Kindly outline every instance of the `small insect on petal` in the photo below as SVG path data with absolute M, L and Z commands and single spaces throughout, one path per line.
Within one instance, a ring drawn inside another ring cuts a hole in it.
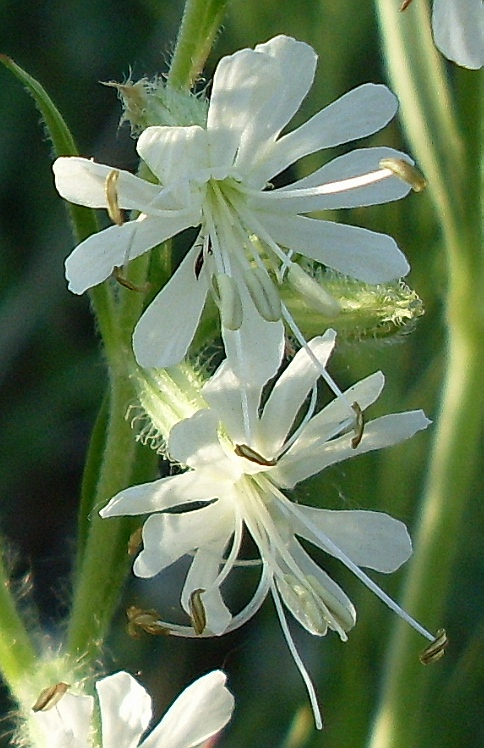
M 117 183 L 120 175 L 118 170 L 112 170 L 105 179 L 105 191 L 107 206 L 107 211 L 109 216 L 113 223 L 119 226 L 123 225 L 124 221 L 123 215 L 119 207 L 117 187 Z
M 384 158 L 379 163 L 380 168 L 389 170 L 392 172 L 403 181 L 409 184 L 414 192 L 421 192 L 427 187 L 427 181 L 418 169 L 403 159 L 391 158 Z
M 354 425 L 355 436 L 351 440 L 351 446 L 354 450 L 358 447 L 362 439 L 364 430 L 364 414 L 361 408 L 357 402 L 355 402 L 350 406 L 355 413 L 355 427 Z
M 32 707 L 32 711 L 36 712 L 43 711 L 47 711 L 53 708 L 61 699 L 70 687 L 70 685 L 63 682 L 59 682 L 42 690 L 34 705 Z
M 189 599 L 190 617 L 192 625 L 196 635 L 201 635 L 204 631 L 207 624 L 205 608 L 201 599 L 201 596 L 206 590 L 202 588 L 194 590 L 191 594 Z
M 157 611 L 152 609 L 148 610 L 144 610 L 135 606 L 130 606 L 126 611 L 128 621 L 127 630 L 129 635 L 133 638 L 139 638 L 142 632 L 152 635 L 166 635 L 170 634 L 170 629 L 160 623 L 160 617 Z
M 269 467 L 277 465 L 277 459 L 267 459 L 262 456 L 250 447 L 244 444 L 236 444 L 234 451 L 237 456 L 243 457 L 254 463 Z
M 423 650 L 419 657 L 421 663 L 426 665 L 440 660 L 444 656 L 448 641 L 447 635 L 444 629 L 439 629 L 433 642 Z

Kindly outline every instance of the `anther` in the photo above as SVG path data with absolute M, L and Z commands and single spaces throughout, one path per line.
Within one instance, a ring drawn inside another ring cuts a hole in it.
M 411 4 L 412 0 L 404 0 L 401 5 L 400 10 L 399 8 L 400 12 L 401 12 L 405 11 L 409 6 Z
M 47 711 L 53 708 L 61 699 L 70 687 L 70 685 L 63 682 L 59 682 L 42 690 L 35 703 L 32 707 L 32 711 L 36 712 L 43 711 Z
M 166 635 L 170 634 L 170 630 L 159 622 L 160 617 L 157 611 L 153 609 L 144 610 L 135 606 L 131 606 L 125 611 L 128 619 L 127 630 L 129 635 L 133 638 L 139 638 L 141 631 L 151 635 Z
M 123 225 L 124 221 L 123 215 L 119 207 L 117 185 L 120 174 L 118 170 L 112 170 L 105 179 L 105 191 L 107 206 L 107 211 L 109 216 L 113 223 L 119 226 Z
M 277 465 L 277 459 L 269 459 L 265 458 L 258 453 L 250 447 L 244 444 L 236 444 L 234 451 L 237 456 L 243 457 L 254 463 L 269 467 Z
M 112 274 L 113 278 L 121 285 L 127 289 L 141 293 L 145 293 L 151 288 L 151 284 L 147 283 L 140 285 L 135 284 L 124 276 L 122 274 L 122 268 L 118 267 L 114 267 Z
M 355 414 L 355 424 L 354 428 L 355 434 L 351 440 L 351 446 L 354 450 L 358 447 L 362 439 L 364 430 L 364 414 L 360 406 L 357 402 L 353 402 L 351 407 Z
M 141 550 L 142 544 L 142 528 L 140 527 L 131 534 L 131 535 L 128 541 L 127 550 L 129 556 L 134 556 Z
M 222 324 L 226 329 L 234 331 L 240 329 L 243 319 L 243 309 L 239 291 L 233 278 L 227 274 L 221 273 L 212 277 L 212 288 L 214 299 L 220 311 Z
M 433 642 L 423 650 L 419 657 L 421 663 L 426 665 L 440 660 L 444 656 L 446 648 L 448 644 L 448 638 L 445 629 L 439 629 Z
M 380 168 L 389 170 L 392 172 L 403 181 L 409 184 L 414 192 L 421 192 L 427 187 L 427 181 L 418 169 L 403 159 L 391 158 L 384 158 L 379 163 Z
M 201 588 L 193 591 L 190 596 L 189 601 L 190 617 L 192 625 L 196 635 L 201 635 L 204 631 L 207 624 L 205 608 L 201 599 L 201 595 L 207 590 Z
M 288 271 L 287 278 L 288 282 L 297 292 L 301 294 L 307 305 L 317 312 L 331 319 L 337 317 L 341 310 L 340 302 L 329 293 L 297 263 L 291 263 Z
M 256 267 L 250 269 L 244 273 L 244 279 L 247 289 L 256 308 L 261 317 L 269 322 L 276 322 L 280 320 L 282 311 L 280 298 L 279 294 L 266 270 L 262 268 Z

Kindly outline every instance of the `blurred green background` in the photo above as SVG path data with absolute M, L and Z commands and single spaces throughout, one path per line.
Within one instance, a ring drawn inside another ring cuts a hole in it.
M 69 572 L 75 549 L 75 519 L 84 453 L 107 380 L 87 299 L 69 294 L 63 275 L 63 260 L 73 246 L 64 207 L 53 188 L 50 147 L 31 99 L 8 71 L 0 68 L 0 435 L 1 530 L 8 542 L 8 560 L 27 618 L 49 632 L 54 649 L 62 634 L 62 621 L 69 603 Z M 308 702 L 303 684 L 288 651 L 270 601 L 246 628 L 219 640 L 204 642 L 147 638 L 135 641 L 126 636 L 123 609 L 107 650 L 107 667 L 128 668 L 149 686 L 161 711 L 192 678 L 211 668 L 224 667 L 237 701 L 235 717 L 220 746 L 358 748 L 365 745 L 379 696 L 381 669 L 393 615 L 336 561 L 323 557 L 324 568 L 343 586 L 358 607 L 359 620 L 346 645 L 333 633 L 319 640 L 293 628 L 298 647 L 315 680 L 327 723 L 323 733 L 314 732 L 309 715 L 307 731 L 284 742 L 295 713 Z M 99 84 L 166 71 L 183 5 L 173 0 L 34 0 L 28 3 L 0 0 L 0 52 L 10 56 L 44 85 L 69 123 L 82 155 L 122 168 L 136 169 L 135 145 L 126 126 L 118 129 L 120 110 L 114 91 Z M 413 333 L 390 340 L 342 344 L 332 360 L 332 374 L 342 387 L 381 367 L 387 377 L 387 388 L 371 415 L 422 406 L 431 419 L 436 416 L 443 366 L 445 268 L 438 226 L 429 196 L 425 192 L 395 204 L 352 211 L 338 218 L 394 235 L 413 266 L 409 282 L 424 302 L 426 313 Z M 366 81 L 386 81 L 374 12 L 370 2 L 305 0 L 294 3 L 271 0 L 234 0 L 208 65 L 207 80 L 218 57 L 283 32 L 312 44 L 321 57 L 315 84 L 295 122 L 301 121 L 352 87 Z M 421 748 L 477 747 L 484 745 L 483 709 L 484 677 L 481 487 L 477 484 L 467 512 L 444 621 L 422 621 L 428 628 L 445 626 L 452 642 L 443 661 L 433 666 L 417 734 L 409 735 L 409 745 Z M 403 445 L 335 467 L 305 485 L 297 499 L 330 508 L 364 508 L 387 511 L 413 527 L 433 435 L 431 429 Z M 174 595 L 169 582 L 155 580 L 128 586 L 125 602 L 150 608 Z M 407 149 L 397 122 L 370 141 Z M 397 600 L 405 569 L 379 581 Z M 0 745 L 9 745 L 9 725 L 6 721 Z M 415 634 L 415 658 L 426 643 Z M 244 581 L 233 596 L 243 595 Z

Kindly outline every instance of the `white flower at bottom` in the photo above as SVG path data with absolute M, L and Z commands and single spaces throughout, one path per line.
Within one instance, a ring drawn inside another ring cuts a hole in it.
M 462 66 L 473 69 L 481 68 L 484 64 L 484 0 L 434 0 L 432 22 L 435 44 L 446 57 Z
M 263 385 L 242 390 L 239 382 L 225 361 L 201 391 L 209 406 L 173 427 L 167 444 L 171 458 L 189 467 L 187 472 L 123 490 L 100 512 L 102 517 L 151 513 L 143 528 L 144 548 L 134 563 L 135 574 L 150 578 L 187 554 L 193 556 L 181 595 L 181 603 L 193 626 L 166 624 L 174 634 L 189 636 L 220 635 L 243 624 L 259 609 L 268 592 L 272 593 L 288 644 L 309 690 L 318 726 L 321 722 L 312 684 L 294 647 L 280 600 L 307 631 L 320 637 L 332 628 L 345 640 L 356 619 L 354 606 L 338 585 L 314 562 L 297 538 L 302 538 L 341 560 L 394 609 L 398 607 L 358 568 L 364 566 L 383 572 L 392 572 L 411 556 L 411 544 L 405 525 L 385 514 L 371 511 L 335 511 L 306 507 L 289 500 L 281 489 L 291 489 L 299 482 L 344 459 L 405 440 L 430 423 L 421 410 L 376 418 L 355 430 L 355 409 L 361 413 L 378 398 L 385 381 L 380 371 L 359 382 L 314 415 L 319 364 L 325 367 L 334 344 L 335 334 L 330 330 L 323 337 L 312 339 L 308 349 L 301 349 L 274 385 L 261 411 Z M 245 608 L 233 617 L 223 600 L 222 585 L 237 563 L 245 527 L 258 547 L 262 572 L 257 590 Z M 210 502 L 191 511 L 173 512 L 178 507 L 187 510 L 192 502 Z M 307 394 L 313 395 L 304 410 Z
M 214 671 L 203 676 L 187 687 L 175 701 L 160 721 L 144 740 L 140 741 L 152 718 L 151 698 L 142 686 L 128 673 L 122 671 L 97 681 L 96 686 L 101 718 L 102 748 L 195 748 L 220 731 L 230 719 L 234 704 L 233 697 L 225 686 L 226 676 L 220 671 Z M 91 739 L 94 697 L 66 693 L 52 710 L 35 712 L 31 717 L 43 735 L 46 748 L 88 748 L 93 745 Z

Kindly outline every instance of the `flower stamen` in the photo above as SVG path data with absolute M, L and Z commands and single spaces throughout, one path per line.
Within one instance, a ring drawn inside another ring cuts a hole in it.
M 277 463 L 277 459 L 274 458 L 270 459 L 265 458 L 253 449 L 247 445 L 243 444 L 236 444 L 234 451 L 237 456 L 243 457 L 248 460 L 257 464 L 264 466 L 275 466 Z
M 359 404 L 355 401 L 351 406 L 355 414 L 355 426 L 354 424 L 355 436 L 351 440 L 351 446 L 354 450 L 358 447 L 362 439 L 364 430 L 364 414 Z

